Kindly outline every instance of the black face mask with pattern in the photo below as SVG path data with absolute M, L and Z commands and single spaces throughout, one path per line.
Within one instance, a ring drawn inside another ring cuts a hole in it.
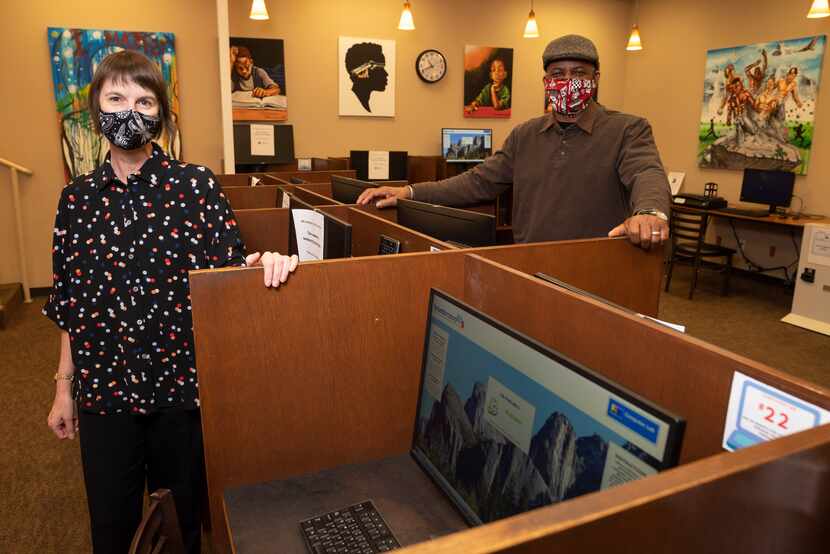
M 132 150 L 142 147 L 155 138 L 161 127 L 161 120 L 157 117 L 148 116 L 131 109 L 117 112 L 99 112 L 99 120 L 102 133 L 111 143 L 125 150 Z

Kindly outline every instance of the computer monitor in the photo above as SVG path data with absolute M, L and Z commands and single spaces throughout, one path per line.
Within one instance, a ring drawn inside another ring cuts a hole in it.
M 771 171 L 752 169 L 745 169 L 743 179 L 740 196 L 740 201 L 745 202 L 769 205 L 769 212 L 774 214 L 776 207 L 789 207 L 793 193 L 795 174 L 787 171 Z
M 321 210 L 316 210 L 324 216 L 324 241 L 323 245 L 324 259 L 334 259 L 347 258 L 351 257 L 352 233 L 352 225 L 336 217 Z
M 444 293 L 431 290 L 422 363 L 422 376 L 411 454 L 419 464 L 447 494 L 471 525 L 486 523 L 653 474 L 677 465 L 685 421 L 626 389 Z
M 289 200 L 288 204 L 289 212 L 289 255 L 299 255 L 299 246 L 297 241 L 297 237 L 295 229 L 293 213 L 293 209 L 305 209 L 314 211 L 316 209 L 312 205 L 296 197 L 294 194 L 287 192 L 283 188 L 283 195 L 287 195 Z
M 492 154 L 492 129 L 474 129 L 442 128 L 442 155 L 447 162 L 457 163 L 468 162 L 480 162 Z
M 397 223 L 443 241 L 451 241 L 471 246 L 485 246 L 494 244 L 496 236 L 496 220 L 494 216 L 473 211 L 434 205 L 400 198 L 397 202 Z
M 333 175 L 331 177 L 332 197 L 338 202 L 346 204 L 353 204 L 357 202 L 357 199 L 364 190 L 377 187 L 377 183 Z
M 274 141 L 274 154 L 252 154 L 251 145 L 251 123 L 236 122 L 233 126 L 234 142 L 235 164 L 249 170 L 261 165 L 290 163 L 294 161 L 293 125 L 275 124 L 267 122 L 258 122 L 257 125 L 265 125 L 273 127 Z

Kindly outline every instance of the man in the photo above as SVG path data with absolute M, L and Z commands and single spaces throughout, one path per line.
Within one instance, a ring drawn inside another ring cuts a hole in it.
M 254 97 L 260 98 L 277 95 L 281 93 L 280 86 L 275 82 L 271 78 L 265 70 L 259 67 L 255 66 L 250 50 L 244 46 L 233 47 L 236 49 L 236 56 L 232 66 L 232 92 L 241 91 L 250 91 Z
M 745 73 L 748 79 L 748 90 L 754 95 L 759 93 L 765 77 L 767 69 L 767 55 L 765 50 L 762 50 L 762 58 L 745 67 Z
M 513 129 L 500 150 L 476 167 L 460 175 L 441 181 L 401 187 L 381 187 L 364 191 L 357 201 L 363 205 L 375 200 L 377 207 L 394 206 L 400 197 L 429 203 L 462 206 L 492 200 L 513 184 L 513 229 L 516 242 L 527 242 L 627 235 L 632 243 L 648 248 L 662 243 L 668 236 L 667 213 L 671 204 L 668 182 L 656 149 L 649 124 L 642 118 L 607 110 L 592 99 L 599 76 L 599 60 L 595 45 L 585 37 L 569 34 L 552 41 L 544 50 L 545 87 L 554 112 L 526 122 Z

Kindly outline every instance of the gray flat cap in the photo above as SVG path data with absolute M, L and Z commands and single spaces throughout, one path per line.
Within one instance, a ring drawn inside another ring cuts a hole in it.
M 580 60 L 590 62 L 599 68 L 599 57 L 595 46 L 593 42 L 587 38 L 579 35 L 572 34 L 559 37 L 551 41 L 546 47 L 543 54 L 543 69 L 547 69 L 547 66 L 552 62 L 565 59 L 572 60 Z

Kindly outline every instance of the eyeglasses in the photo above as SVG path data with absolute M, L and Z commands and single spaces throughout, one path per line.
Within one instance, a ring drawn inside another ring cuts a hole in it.
M 354 75 L 359 76 L 373 69 L 378 68 L 385 68 L 385 62 L 376 62 L 371 60 L 351 70 L 350 73 Z

